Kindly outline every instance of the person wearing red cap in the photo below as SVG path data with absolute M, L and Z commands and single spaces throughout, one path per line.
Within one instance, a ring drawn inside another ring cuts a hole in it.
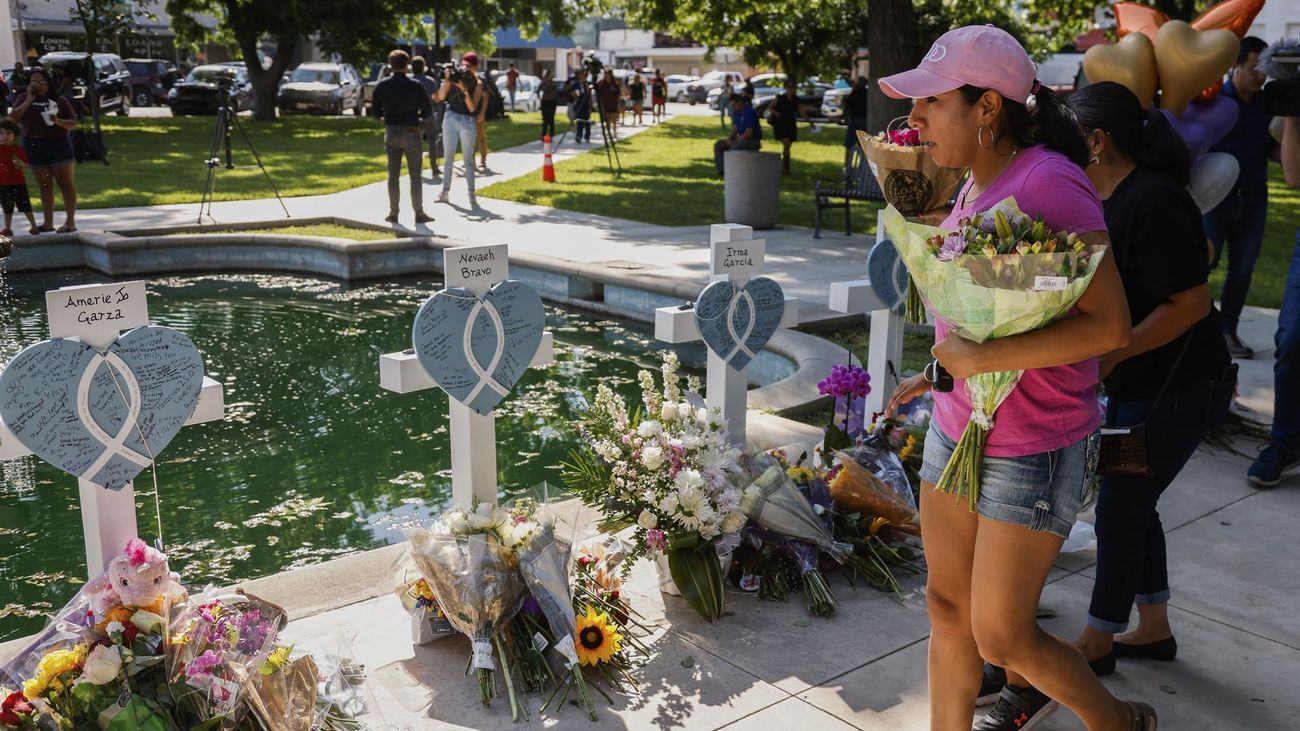
M 451 69 L 447 69 L 434 101 L 448 103 L 443 119 L 444 161 L 442 189 L 437 201 L 441 203 L 448 203 L 453 170 L 453 164 L 458 144 L 461 149 L 465 177 L 467 184 L 471 209 L 476 207 L 474 154 L 476 119 L 486 109 L 487 101 L 477 74 L 472 72 L 477 65 L 477 56 L 468 52 L 462 59 L 462 71 L 457 75 L 453 75 Z
M 1127 345 L 1132 332 L 1124 292 L 1113 258 L 1107 254 L 1072 315 L 1034 332 L 978 343 L 948 332 L 947 323 L 937 319 L 934 355 L 958 382 L 951 392 L 934 394 L 934 416 L 926 441 L 921 475 L 922 529 L 928 564 L 927 603 L 932 629 L 929 648 L 931 728 L 937 731 L 971 730 L 984 659 L 1029 679 L 1034 688 L 1004 688 L 994 709 L 978 729 L 1020 729 L 1048 715 L 1060 702 L 1075 712 L 1092 731 L 1152 731 L 1157 717 L 1148 705 L 1118 700 L 1096 679 L 1078 648 L 1045 632 L 1036 621 L 1040 592 L 1076 516 L 1091 496 L 1097 446 L 1097 357 Z M 988 209 L 1011 196 L 1029 216 L 1041 216 L 1049 229 L 1076 232 L 1089 244 L 1108 244 L 1101 200 L 1083 170 L 1089 151 L 1068 107 L 1036 78 L 1036 67 L 1014 37 L 992 26 L 968 26 L 947 32 L 936 41 L 917 68 L 879 80 L 887 96 L 916 100 L 908 121 L 940 165 L 972 171 L 943 227 L 954 229 L 960 219 Z M 976 511 L 934 489 L 973 410 L 963 380 L 976 373 L 1024 370 L 1019 386 L 999 408 L 996 425 L 988 434 Z M 923 375 L 902 381 L 887 408 L 891 410 L 931 388 Z

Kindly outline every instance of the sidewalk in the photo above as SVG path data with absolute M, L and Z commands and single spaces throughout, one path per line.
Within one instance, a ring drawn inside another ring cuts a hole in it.
M 411 227 L 413 213 L 407 200 L 407 181 L 402 182 L 402 226 L 384 223 L 388 210 L 386 181 L 330 195 L 284 199 L 292 217 L 337 216 L 393 228 L 395 235 L 417 234 L 445 237 L 471 244 L 509 244 L 513 251 L 524 251 L 582 263 L 616 262 L 624 268 L 650 268 L 667 278 L 707 282 L 709 226 L 663 226 L 479 197 L 480 208 L 470 210 L 464 181 L 458 172 L 451 188 L 451 206 L 433 203 L 441 188 L 425 174 L 424 183 L 425 210 L 436 219 L 431 224 Z M 830 282 L 865 277 L 865 258 L 873 239 L 865 235 L 844 236 L 832 227 L 815 240 L 809 228 L 785 227 L 754 233 L 767 241 L 767 271 L 776 273 L 786 291 L 814 305 L 825 306 Z M 195 223 L 199 212 L 198 203 L 140 208 L 94 209 L 78 212 L 79 227 L 84 231 L 136 229 Z M 489 154 L 492 175 L 476 177 L 477 188 L 527 174 L 541 175 L 542 143 L 536 142 Z M 274 199 L 220 202 L 213 205 L 213 216 L 218 222 L 283 221 L 283 211 Z M 554 156 L 557 162 L 588 150 L 602 150 L 599 125 L 595 126 L 592 145 L 576 146 L 570 133 Z M 638 134 L 650 128 L 620 128 L 620 138 Z M 719 196 L 718 222 L 723 221 L 722 200 Z M 855 215 L 868 216 L 865 205 Z

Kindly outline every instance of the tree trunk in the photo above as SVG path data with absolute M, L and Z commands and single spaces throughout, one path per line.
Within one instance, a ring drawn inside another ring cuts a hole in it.
M 257 53 L 258 38 L 250 34 L 239 39 L 239 43 L 254 91 L 254 105 L 253 118 L 257 121 L 274 121 L 276 117 L 276 98 L 280 80 L 290 61 L 295 40 L 287 38 L 277 38 L 275 55 L 269 68 L 263 69 Z
M 868 103 L 868 130 L 881 132 L 892 119 L 909 114 L 911 103 L 907 100 L 893 100 L 881 92 L 877 83 L 880 78 L 913 68 L 921 59 L 915 14 L 911 0 L 867 0 L 867 46 L 869 50 L 870 77 Z

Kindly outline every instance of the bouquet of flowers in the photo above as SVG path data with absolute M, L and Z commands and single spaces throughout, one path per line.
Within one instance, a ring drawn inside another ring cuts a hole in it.
M 274 648 L 275 636 L 285 620 L 283 611 L 242 595 L 209 598 L 202 597 L 177 611 L 171 625 L 171 636 L 167 656 L 167 673 L 172 695 L 185 716 L 205 721 L 233 717 L 243 699 L 242 695 L 255 679 Z
M 364 669 L 360 666 L 343 658 L 296 653 L 293 646 L 277 645 L 253 680 L 243 702 L 248 711 L 240 727 L 265 731 L 359 731 L 362 727 L 355 717 L 364 710 L 361 687 L 364 680 Z
M 411 618 L 412 642 L 419 645 L 428 644 L 438 639 L 456 634 L 456 630 L 451 625 L 438 603 L 428 582 L 419 572 L 414 563 L 408 548 L 399 559 L 392 574 L 393 591 Z
M 640 658 L 649 657 L 649 649 L 640 638 L 652 631 L 639 621 L 640 617 L 621 594 L 623 578 L 630 570 L 632 563 L 629 547 L 618 537 L 602 536 L 580 547 L 574 568 L 573 582 L 578 633 L 576 648 L 583 668 L 588 668 L 616 689 L 624 692 L 637 686 L 630 673 Z
M 828 428 L 824 447 L 829 450 L 838 449 L 850 445 L 860 437 L 865 426 L 865 399 L 871 390 L 869 373 L 859 365 L 844 364 L 833 366 L 830 374 L 818 384 L 819 393 L 835 398 L 831 424 Z
M 1009 197 L 987 212 L 961 221 L 957 230 L 950 232 L 906 221 L 897 210 L 886 210 L 884 224 L 930 309 L 949 323 L 955 333 L 978 342 L 1014 335 L 1043 327 L 1066 315 L 1087 288 L 1106 251 L 1104 247 L 1086 245 L 1076 234 L 1049 231 L 1042 221 L 1021 213 L 1014 199 Z M 1023 371 L 980 373 L 965 381 L 973 408 L 970 420 L 937 485 L 940 490 L 966 496 L 972 512 L 978 499 L 984 447 L 998 407 L 1016 387 Z
M 662 391 L 655 386 L 653 373 L 641 371 L 642 407 L 631 412 L 623 399 L 606 386 L 599 386 L 593 405 L 585 412 L 580 429 L 585 443 L 563 466 L 563 478 L 573 493 L 603 514 L 601 529 L 611 533 L 634 525 L 632 557 L 666 558 L 672 580 L 687 602 L 710 623 L 722 615 L 723 573 L 718 553 L 731 551 L 746 520 L 740 509 L 740 488 L 744 474 L 738 462 L 741 452 L 730 445 L 720 414 L 696 405 L 681 389 L 677 356 L 669 352 L 664 359 Z M 698 379 L 693 377 L 686 382 L 689 392 L 699 389 Z
M 500 633 L 524 602 L 527 591 L 518 570 L 517 549 L 537 527 L 530 521 L 516 522 L 510 514 L 489 504 L 478 504 L 470 511 L 454 509 L 445 515 L 443 521 L 428 530 L 409 535 L 413 560 L 433 591 L 453 627 L 470 638 L 472 645 L 472 665 L 477 671 L 481 701 L 486 706 L 497 693 L 494 680 L 495 662 L 492 649 L 497 646 L 514 720 L 527 713 L 515 689 L 507 653 L 502 647 Z
M 858 139 L 881 189 L 889 203 L 909 217 L 942 207 L 950 199 L 964 175 L 964 170 L 939 167 L 923 144 L 916 129 L 895 126 L 907 118 L 900 118 L 893 121 L 885 131 L 873 136 L 862 131 L 858 131 Z

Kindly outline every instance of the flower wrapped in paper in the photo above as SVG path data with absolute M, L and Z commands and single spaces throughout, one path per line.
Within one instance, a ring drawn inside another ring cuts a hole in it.
M 987 212 L 962 221 L 954 232 L 907 221 L 899 211 L 889 208 L 884 215 L 884 225 L 918 287 L 928 309 L 947 322 L 953 332 L 978 343 L 1039 329 L 1067 315 L 1087 288 L 1105 253 L 1105 246 L 1089 246 L 1074 233 L 1055 232 L 1021 212 L 1013 198 L 1007 198 Z M 1024 371 L 980 373 L 964 381 L 972 404 L 971 417 L 936 487 L 966 497 L 972 512 L 977 504 L 984 448 L 998 407 L 1013 391 Z
M 948 202 L 964 176 L 964 170 L 940 167 L 934 160 L 926 146 L 922 145 L 917 130 L 898 126 L 907 118 L 899 118 L 891 122 L 887 130 L 877 135 L 869 135 L 859 129 L 858 139 L 872 171 L 887 201 L 906 216 L 913 216 L 942 207 Z

